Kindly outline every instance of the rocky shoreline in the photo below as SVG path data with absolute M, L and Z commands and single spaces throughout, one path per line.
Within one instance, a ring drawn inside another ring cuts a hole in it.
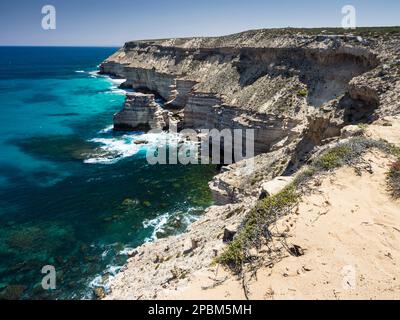
M 115 130 L 166 128 L 172 113 L 180 115 L 176 119 L 179 128 L 204 129 L 255 129 L 255 154 L 253 170 L 248 170 L 247 159 L 226 167 L 210 183 L 216 205 L 209 208 L 199 220 L 191 225 L 185 234 L 145 244 L 131 252 L 129 262 L 111 283 L 111 292 L 105 299 L 145 299 L 168 298 L 170 293 L 186 286 L 199 270 L 216 271 L 217 266 L 212 265 L 214 258 L 220 254 L 228 240 L 234 236 L 246 215 L 262 194 L 270 195 L 289 183 L 290 177 L 324 146 L 345 137 L 350 125 L 369 124 L 383 117 L 400 114 L 400 27 L 395 33 L 387 34 L 378 28 L 360 29 L 361 35 L 328 35 L 329 29 L 320 31 L 287 29 L 250 31 L 225 37 L 152 40 L 130 42 L 101 64 L 101 73 L 127 79 L 123 86 L 143 93 L 129 93 L 123 110 L 114 117 Z M 155 102 L 155 96 L 147 92 L 153 92 L 167 102 L 162 107 Z

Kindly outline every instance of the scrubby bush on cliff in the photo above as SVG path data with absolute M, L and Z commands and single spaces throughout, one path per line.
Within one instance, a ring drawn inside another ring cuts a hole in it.
M 303 188 L 309 180 L 317 174 L 325 172 L 347 165 L 354 167 L 357 173 L 361 173 L 361 170 L 370 170 L 370 166 L 362 157 L 368 150 L 377 149 L 382 151 L 387 154 L 394 155 L 400 157 L 400 149 L 382 140 L 374 140 L 361 137 L 356 137 L 327 150 L 320 155 L 304 170 L 298 173 L 293 183 L 274 196 L 259 200 L 256 205 L 245 218 L 238 232 L 232 242 L 229 243 L 223 252 L 215 261 L 229 267 L 234 271 L 238 273 L 241 271 L 245 263 L 251 262 L 254 258 L 249 251 L 253 248 L 259 248 L 271 238 L 269 229 L 279 218 L 289 214 L 297 205 L 302 193 Z M 389 174 L 389 180 L 395 196 L 400 196 L 400 160 L 393 165 Z
M 375 148 L 387 154 L 396 155 L 399 153 L 399 149 L 383 140 L 375 140 L 362 137 L 355 137 L 346 142 L 342 143 L 337 146 L 330 149 L 321 154 L 313 163 L 311 167 L 318 171 L 322 170 L 326 171 L 335 169 L 344 165 L 348 165 L 354 167 L 358 170 L 358 166 L 366 163 L 362 159 L 362 157 L 367 151 Z
M 392 195 L 396 198 L 400 198 L 400 159 L 395 162 L 392 165 L 389 171 L 388 176 L 388 181 Z
M 298 97 L 307 97 L 308 93 L 306 89 L 302 89 L 298 91 L 297 94 Z
M 320 167 L 325 170 L 329 170 L 334 169 L 344 164 L 345 159 L 349 154 L 350 156 L 351 149 L 347 146 L 339 146 L 337 147 L 332 149 L 327 152 L 320 157 L 316 163 L 316 165 Z
M 296 206 L 299 196 L 294 184 L 286 188 L 276 195 L 259 201 L 250 213 L 246 217 L 242 224 L 241 230 L 218 259 L 217 261 L 230 267 L 235 271 L 238 272 L 242 269 L 243 263 L 251 259 L 251 255 L 249 251 L 252 248 L 259 248 L 262 244 L 262 240 L 269 237 L 268 226 L 278 218 L 287 214 Z

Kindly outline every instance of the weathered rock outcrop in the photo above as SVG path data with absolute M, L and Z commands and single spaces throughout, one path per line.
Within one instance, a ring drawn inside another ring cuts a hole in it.
M 140 68 L 128 66 L 124 68 L 124 73 L 127 80 L 124 86 L 129 87 L 129 86 L 135 89 L 146 89 L 155 92 L 159 95 L 164 99 L 168 101 L 172 99 L 172 89 L 175 84 L 175 80 L 174 76 L 167 73 L 157 72 L 153 69 Z
M 168 123 L 168 111 L 164 110 L 155 102 L 155 98 L 153 94 L 131 93 L 127 93 L 126 100 L 123 110 L 118 113 L 114 116 L 114 130 L 119 130 L 124 131 L 142 129 L 148 130 L 149 129 L 164 129 Z
M 300 133 L 297 127 L 301 123 L 300 119 L 258 112 L 244 108 L 244 109 L 223 104 L 220 96 L 214 94 L 202 93 L 193 93 L 189 95 L 184 112 L 184 123 L 185 127 L 197 129 L 216 129 L 221 131 L 228 128 L 232 130 L 237 129 L 247 130 L 248 129 L 254 130 L 254 150 L 255 154 L 259 154 L 269 151 L 273 145 L 285 138 L 289 142 L 299 135 Z

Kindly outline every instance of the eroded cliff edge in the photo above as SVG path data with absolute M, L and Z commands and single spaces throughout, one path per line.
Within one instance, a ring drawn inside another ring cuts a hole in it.
M 112 286 L 111 298 L 156 298 L 163 291 L 172 290 L 186 281 L 197 270 L 209 267 L 212 260 L 224 246 L 222 239 L 228 230 L 235 230 L 247 212 L 251 210 L 260 195 L 262 184 L 281 175 L 289 176 L 301 167 L 323 145 L 339 139 L 341 130 L 350 124 L 371 123 L 385 116 L 398 114 L 400 110 L 399 90 L 400 86 L 399 28 L 389 29 L 370 28 L 358 30 L 352 34 L 334 35 L 337 30 L 300 30 L 292 29 L 270 30 L 258 30 L 222 37 L 154 40 L 130 42 L 101 64 L 101 72 L 128 80 L 122 86 L 153 93 L 167 101 L 165 106 L 179 118 L 181 128 L 208 129 L 255 129 L 255 169 L 250 172 L 245 169 L 246 160 L 227 167 L 210 184 L 217 206 L 211 207 L 199 221 L 193 224 L 185 234 L 144 245 L 134 252 L 126 270 L 118 275 Z M 145 271 L 146 278 L 137 276 Z

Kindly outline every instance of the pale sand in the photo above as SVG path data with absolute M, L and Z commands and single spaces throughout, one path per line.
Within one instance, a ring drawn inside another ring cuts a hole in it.
M 400 116 L 386 117 L 377 121 L 373 124 L 368 126 L 366 130 L 366 136 L 371 137 L 374 139 L 383 139 L 387 141 L 396 145 L 400 146 Z
M 361 177 L 356 175 L 353 168 L 345 167 L 314 182 L 316 191 L 309 195 L 304 196 L 297 212 L 279 221 L 277 225 L 279 230 L 288 234 L 288 244 L 300 245 L 306 253 L 299 258 L 288 255 L 274 266 L 261 268 L 257 274 L 257 279 L 252 279 L 249 284 L 249 299 L 400 299 L 400 202 L 392 199 L 387 191 L 386 174 L 389 164 L 394 160 L 376 150 L 364 156 L 372 164 L 373 174 L 364 172 Z M 215 275 L 208 269 L 193 275 L 187 286 L 175 292 L 170 291 L 165 298 L 172 299 L 245 299 L 241 283 L 230 273 L 220 269 L 216 279 L 223 279 L 227 276 L 228 280 L 213 289 L 203 289 L 214 284 Z

